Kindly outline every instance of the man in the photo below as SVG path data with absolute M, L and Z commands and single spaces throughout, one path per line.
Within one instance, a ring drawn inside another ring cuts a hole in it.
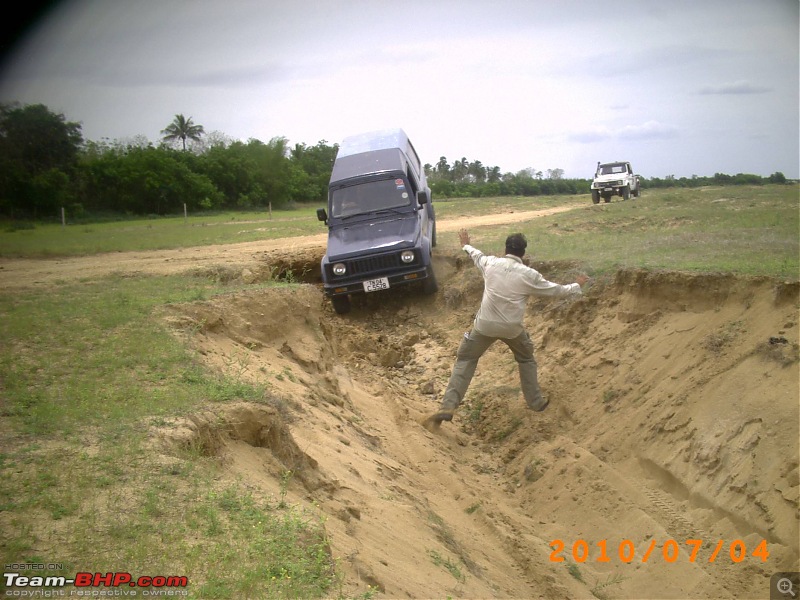
M 497 339 L 501 340 L 511 349 L 518 364 L 522 391 L 527 407 L 535 411 L 543 411 L 550 402 L 542 397 L 538 382 L 533 344 L 524 327 L 523 321 L 528 297 L 532 295 L 558 297 L 581 293 L 581 287 L 589 280 L 586 275 L 576 277 L 577 283 L 561 285 L 547 281 L 539 272 L 525 265 L 522 261 L 527 245 L 526 237 L 521 232 L 507 237 L 504 257 L 488 256 L 471 246 L 468 232 L 463 228 L 459 233 L 460 243 L 484 276 L 484 294 L 471 331 L 465 334 L 458 349 L 455 364 L 439 410 L 428 419 L 438 426 L 443 421 L 451 421 L 455 410 L 462 401 L 476 369 L 480 357 Z

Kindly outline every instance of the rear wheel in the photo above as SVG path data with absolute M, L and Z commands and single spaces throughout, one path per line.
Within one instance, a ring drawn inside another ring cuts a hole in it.
M 331 301 L 334 309 L 337 314 L 345 314 L 349 313 L 351 309 L 351 305 L 350 301 L 349 296 L 345 295 L 339 296 L 332 296 Z

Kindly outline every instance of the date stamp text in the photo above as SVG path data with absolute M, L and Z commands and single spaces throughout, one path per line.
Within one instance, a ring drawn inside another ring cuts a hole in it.
M 563 562 L 569 558 L 578 563 L 591 562 L 607 562 L 618 561 L 624 563 L 658 561 L 669 563 L 686 560 L 691 563 L 702 562 L 712 563 L 723 560 L 738 563 L 748 560 L 766 562 L 769 556 L 767 541 L 764 539 L 750 549 L 742 539 L 707 541 L 700 539 L 686 539 L 682 543 L 671 538 L 661 542 L 653 538 L 637 546 L 631 539 L 623 539 L 616 543 L 603 539 L 591 545 L 585 540 L 579 538 L 569 546 L 561 539 L 554 539 L 549 544 L 552 549 L 550 556 L 550 562 Z

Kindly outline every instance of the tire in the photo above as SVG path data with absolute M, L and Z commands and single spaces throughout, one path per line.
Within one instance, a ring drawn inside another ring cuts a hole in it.
M 610 203 L 611 201 L 611 195 L 604 195 L 602 196 L 605 203 Z
M 633 193 L 633 195 L 635 198 L 639 198 L 641 193 L 640 188 L 641 187 L 637 186 Z
M 594 204 L 599 204 L 600 199 L 600 195 L 599 190 L 592 190 L 591 192 L 593 205 Z
M 630 189 L 630 185 L 628 185 L 623 188 L 622 193 L 623 200 L 628 200 L 630 197 L 631 190 Z
M 345 314 L 349 313 L 351 309 L 351 305 L 350 300 L 348 295 L 341 295 L 339 296 L 332 296 L 331 300 L 334 311 L 338 314 Z
M 438 283 L 435 276 L 432 266 L 427 266 L 427 272 L 428 274 L 426 278 L 423 282 L 423 295 L 431 295 L 435 294 L 438 290 Z

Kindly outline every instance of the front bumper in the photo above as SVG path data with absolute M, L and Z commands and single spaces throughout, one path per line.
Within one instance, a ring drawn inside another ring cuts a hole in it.
M 397 286 L 422 281 L 429 276 L 428 269 L 423 266 L 418 266 L 412 269 L 404 271 L 400 273 L 377 273 L 371 276 L 363 275 L 355 279 L 352 278 L 337 282 L 325 282 L 323 285 L 326 296 L 333 296 L 351 294 L 366 293 L 364 287 L 364 282 L 375 279 L 379 279 L 384 277 L 388 279 L 390 289 Z

